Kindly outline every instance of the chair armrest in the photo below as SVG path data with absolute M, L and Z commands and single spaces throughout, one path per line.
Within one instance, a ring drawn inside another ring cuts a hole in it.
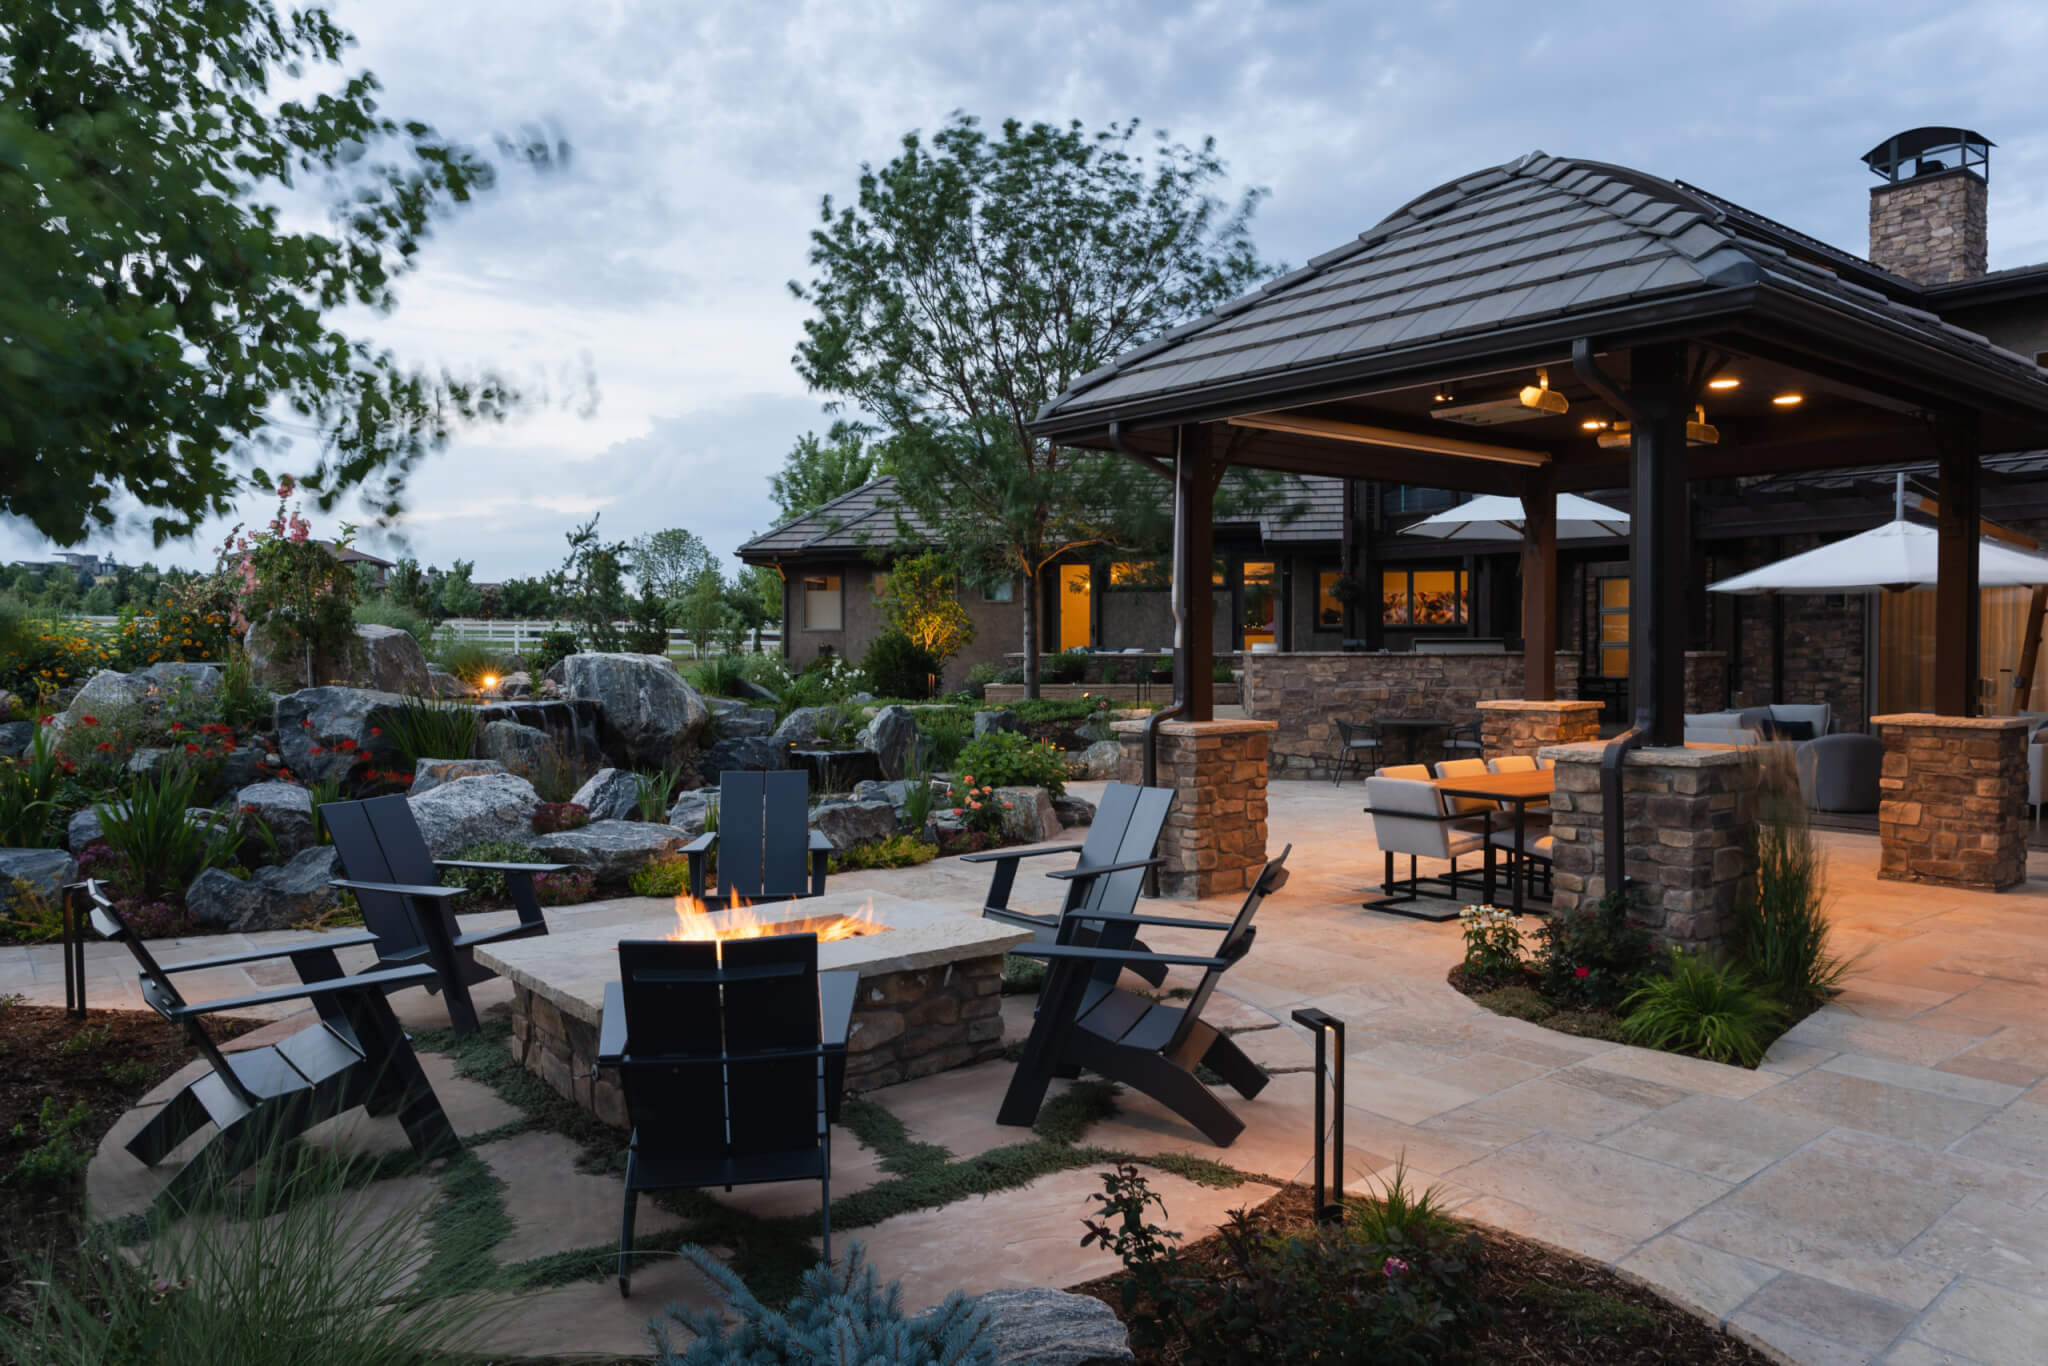
M 1449 812 L 1433 816 L 1426 813 L 1364 807 L 1362 813 L 1372 816 L 1385 815 L 1389 817 L 1419 821 L 1435 821 L 1441 823 L 1464 820 L 1483 813 L 1478 810 L 1471 811 Z M 1496 800 L 1490 797 L 1483 799 L 1490 802 Z
M 1082 912 L 1073 913 L 1082 921 L 1095 921 L 1219 931 L 1227 931 L 1233 927 L 1234 920 L 1220 920 L 1216 921 L 1110 912 Z
M 1235 960 L 1218 957 L 1165 954 L 1127 950 L 1116 950 L 1074 945 L 1019 945 L 1008 952 L 1024 957 L 1121 963 L 1135 966 L 1149 964 L 1220 969 L 1229 967 Z
M 858 993 L 859 973 L 857 969 L 837 969 L 820 972 L 819 977 L 821 1016 L 821 1040 L 824 1047 L 843 1049 L 849 1037 L 851 1017 Z
M 1004 922 L 1015 926 L 1034 930 L 1055 927 L 1060 917 L 1056 913 L 1038 913 L 1013 910 L 1005 906 L 983 906 L 981 913 L 982 918 Z
M 461 868 L 501 872 L 548 873 L 562 871 L 572 866 L 563 864 L 521 863 L 436 859 L 434 864 L 440 868 Z
M 1112 873 L 1146 868 L 1163 865 L 1165 861 L 1162 856 L 1141 860 L 1134 860 L 1085 868 L 1057 870 L 1045 874 L 1049 878 L 1061 880 L 1088 879 Z
M 1079 853 L 1083 847 L 1080 843 L 1027 849 L 1007 849 L 972 853 L 960 856 L 960 861 L 966 863 L 976 863 L 1020 860 L 1026 858 L 1059 853 Z
M 613 982 L 605 985 L 602 1020 L 596 1060 L 597 1066 L 616 1065 L 625 1054 L 627 1043 L 626 1027 L 623 1009 L 623 983 Z
M 329 886 L 355 891 L 366 891 L 406 896 L 445 899 L 469 894 L 469 889 L 461 887 L 447 887 L 438 885 L 385 883 L 342 879 L 330 880 Z
M 296 1000 L 309 1000 L 359 991 L 380 992 L 396 987 L 427 984 L 437 979 L 436 970 L 424 964 L 271 989 L 236 997 L 180 1006 L 167 1011 L 167 1018 L 176 1021 L 198 1016 Z
M 374 933 L 365 932 L 331 939 L 305 940 L 281 947 L 172 963 L 160 963 L 160 968 L 165 975 L 263 961 L 309 951 L 333 950 L 376 944 L 379 937 Z
M 822 831 L 812 829 L 808 831 L 809 837 L 808 849 L 810 853 L 832 853 L 837 852 L 831 841 Z
M 682 852 L 687 855 L 701 854 L 710 850 L 714 847 L 717 839 L 717 832 L 711 831 L 702 834 L 685 846 Z

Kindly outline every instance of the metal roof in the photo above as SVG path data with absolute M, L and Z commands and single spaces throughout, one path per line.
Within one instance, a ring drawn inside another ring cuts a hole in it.
M 1446 344 L 1543 324 L 1542 333 L 1565 337 L 1645 301 L 1681 300 L 1710 312 L 1764 290 L 1964 358 L 1980 376 L 2005 387 L 2048 379 L 2033 363 L 1914 304 L 1924 296 L 1910 283 L 1717 198 L 1630 169 L 1534 153 L 1449 183 L 1406 205 L 1356 239 L 1079 379 L 1040 411 L 1037 425 L 1049 435 L 1079 434 L 1117 420 L 1157 419 L 1214 402 L 1284 401 L 1288 393 L 1399 370 Z M 2048 408 L 2048 386 L 2024 401 Z

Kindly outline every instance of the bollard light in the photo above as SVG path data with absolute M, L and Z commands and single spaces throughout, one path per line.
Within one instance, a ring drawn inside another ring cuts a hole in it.
M 1318 1222 L 1337 1223 L 1343 1220 L 1345 1022 L 1316 1007 L 1304 1007 L 1291 1013 L 1294 1021 L 1315 1033 L 1315 1095 L 1314 1204 Z M 1326 1071 L 1330 1075 L 1335 1107 L 1334 1134 L 1326 1117 L 1324 1083 Z M 1332 1138 L 1335 1155 L 1335 1170 L 1326 1195 L 1326 1138 Z M 1326 1048 L 1334 1042 L 1334 1064 L 1326 1063 Z

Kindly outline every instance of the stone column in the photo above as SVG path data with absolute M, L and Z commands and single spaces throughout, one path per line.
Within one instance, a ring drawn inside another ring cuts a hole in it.
M 1544 747 L 1597 740 L 1601 703 L 1596 700 L 1542 700 L 1505 699 L 1478 701 L 1486 757 L 1492 758 L 1515 755 L 1536 756 Z
M 1158 853 L 1165 861 L 1159 874 L 1162 894 L 1184 900 L 1245 891 L 1266 860 L 1268 755 L 1275 721 L 1217 720 L 1203 722 L 1166 721 L 1158 727 L 1157 784 L 1175 789 L 1176 799 L 1161 837 Z M 1144 782 L 1144 721 L 1113 722 L 1122 745 L 1118 779 L 1131 785 Z
M 1624 870 L 1640 895 L 1637 919 L 1662 943 L 1687 948 L 1719 946 L 1733 933 L 1741 884 L 1754 873 L 1744 752 L 1735 749 L 1659 748 L 1632 751 L 1623 767 Z M 1543 752 L 1555 761 L 1558 788 L 1552 800 L 1551 832 L 1554 837 L 1555 907 L 1559 912 L 1597 904 L 1604 894 L 1604 807 L 1601 778 L 1602 743 L 1556 746 Z
M 1880 805 L 1881 878 L 1993 890 L 2019 885 L 2026 877 L 2027 721 L 2017 717 L 1961 717 L 1926 714 L 1895 714 L 1871 719 L 1884 747 Z

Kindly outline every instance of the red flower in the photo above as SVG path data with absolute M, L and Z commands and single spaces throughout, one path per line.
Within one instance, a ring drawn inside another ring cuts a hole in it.
M 103 752 L 110 751 L 113 747 L 111 742 L 100 742 L 96 747 L 97 751 Z
M 169 727 L 170 732 L 174 734 L 184 731 L 184 726 L 182 722 L 173 721 Z
M 60 765 L 63 771 L 68 774 L 74 773 L 76 767 L 75 762 L 67 758 L 60 761 Z
M 197 744 L 191 743 L 186 743 L 185 748 L 186 752 L 190 754 L 199 754 L 200 748 Z
M 324 747 L 316 745 L 309 748 L 309 754 L 316 756 L 322 755 L 326 752 Z
M 1585 966 L 1580 966 L 1575 969 L 1575 978 L 1582 979 L 1589 977 L 1590 973 L 1590 969 Z
M 370 736 L 373 738 L 381 737 L 382 733 L 381 729 L 379 728 L 372 727 L 369 732 Z
M 98 724 L 97 718 L 89 714 L 80 716 L 81 725 L 93 726 Z
M 353 751 L 358 747 L 356 741 L 352 739 L 345 739 L 339 742 L 338 748 L 344 751 Z
M 306 719 L 302 720 L 302 727 L 309 730 L 313 728 L 313 722 L 307 717 Z
M 51 724 L 54 720 L 54 714 L 42 716 L 39 720 L 38 724 L 46 726 Z

